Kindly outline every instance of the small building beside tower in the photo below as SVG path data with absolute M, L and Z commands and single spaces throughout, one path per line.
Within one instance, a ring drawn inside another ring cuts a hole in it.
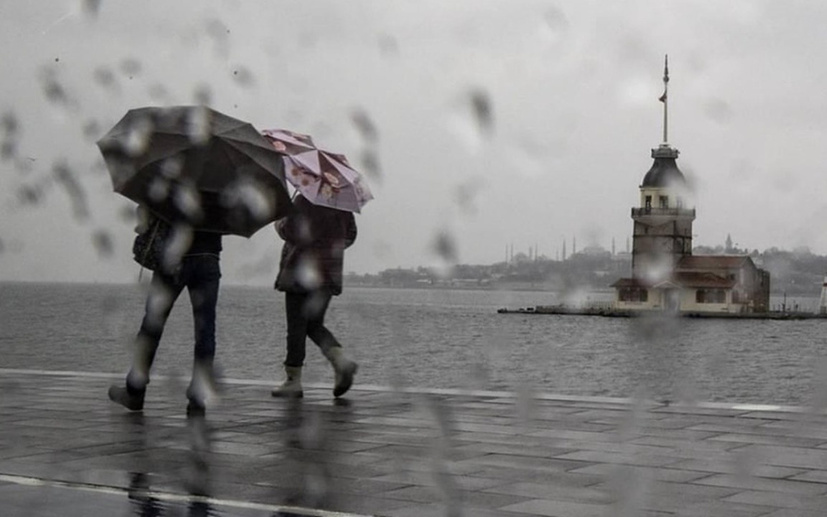
M 631 216 L 634 223 L 632 253 L 632 278 L 623 278 L 611 285 L 615 288 L 614 307 L 619 310 L 660 311 L 683 313 L 758 313 L 769 312 L 770 276 L 768 272 L 757 267 L 748 255 L 692 255 L 692 225 L 696 215 L 686 180 L 676 163 L 679 151 L 668 144 L 668 105 L 667 90 L 669 78 L 667 61 L 664 70 L 664 92 L 660 99 L 664 109 L 663 142 L 651 154 L 654 162 L 640 185 L 640 206 L 631 208 Z

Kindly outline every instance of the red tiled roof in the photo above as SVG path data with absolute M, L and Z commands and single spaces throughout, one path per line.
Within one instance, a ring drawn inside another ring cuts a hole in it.
M 676 272 L 671 280 L 683 287 L 702 288 L 732 288 L 736 283 L 734 279 L 727 279 L 709 272 Z
M 644 288 L 649 287 L 648 285 L 643 283 L 640 279 L 636 278 L 622 278 L 611 284 L 611 287 L 619 288 L 640 287 Z
M 656 284 L 651 283 L 639 278 L 622 278 L 611 284 L 611 287 L 618 288 L 678 288 L 682 287 L 689 288 L 717 288 L 724 289 L 733 287 L 736 283 L 735 280 L 730 280 L 710 272 L 676 272 L 669 278 Z
M 739 269 L 748 263 L 752 263 L 751 257 L 744 255 L 691 255 L 682 257 L 678 262 L 676 266 L 676 270 L 699 270 L 722 269 Z

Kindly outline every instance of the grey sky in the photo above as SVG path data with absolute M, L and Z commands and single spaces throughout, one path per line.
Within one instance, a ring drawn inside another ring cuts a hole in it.
M 663 54 L 670 54 L 670 143 L 682 152 L 678 163 L 696 188 L 695 244 L 721 245 L 729 232 L 741 248 L 809 246 L 814 252 L 827 253 L 824 159 L 827 99 L 821 92 L 827 69 L 823 54 L 827 6 L 814 1 L 510 1 L 194 1 L 23 2 L 0 0 L 0 110 L 18 121 L 18 131 L 1 133 L 2 141 L 14 143 L 15 158 L 0 162 L 0 279 L 128 281 L 138 274 L 130 255 L 132 224 L 123 214 L 133 204 L 114 194 L 93 142 L 132 106 L 189 103 L 206 98 L 214 108 L 263 128 L 280 127 L 311 133 L 318 144 L 345 154 L 366 173 L 375 196 L 357 219 L 361 236 L 346 258 L 346 270 L 361 272 L 440 263 L 433 246 L 436 235 L 444 232 L 454 240 L 461 263 L 490 263 L 503 259 L 507 243 L 520 252 L 538 244 L 540 253 L 554 258 L 565 240 L 610 247 L 613 237 L 621 250 L 631 233 L 630 207 L 638 203 L 638 185 L 651 164 L 649 151 L 660 143 Z M 224 276 L 229 282 L 270 283 L 274 275 L 280 244 L 269 226 L 250 239 L 225 239 Z M 491 104 L 491 126 L 480 125 L 471 103 L 475 97 Z M 375 141 L 365 137 L 353 119 L 366 116 L 379 133 Z M 378 158 L 378 174 L 361 161 L 366 152 Z M 55 175 L 54 164 L 65 163 L 72 175 Z

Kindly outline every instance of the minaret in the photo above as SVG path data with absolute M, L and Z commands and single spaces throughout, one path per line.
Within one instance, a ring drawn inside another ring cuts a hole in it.
M 827 314 L 827 276 L 825 276 L 823 283 L 822 288 L 819 305 L 819 314 Z
M 664 92 L 658 100 L 663 103 L 663 141 L 662 145 L 668 146 L 668 84 L 669 80 L 668 61 L 668 55 L 666 55 L 665 60 L 663 81 L 664 83 Z
M 663 78 L 664 92 L 659 99 L 663 104 L 663 142 L 650 153 L 655 162 L 645 176 L 640 186 L 640 206 L 632 209 L 632 217 L 634 224 L 632 258 L 632 267 L 633 277 L 659 281 L 669 278 L 676 263 L 684 256 L 691 255 L 692 245 L 692 223 L 695 217 L 695 208 L 687 208 L 688 194 L 685 177 L 676 164 L 679 152 L 668 144 L 668 100 L 667 95 L 669 78 L 668 59 L 666 57 Z

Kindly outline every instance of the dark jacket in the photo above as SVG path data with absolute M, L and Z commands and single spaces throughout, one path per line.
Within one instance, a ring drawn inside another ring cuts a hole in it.
M 287 292 L 309 292 L 319 289 L 327 290 L 334 295 L 342 294 L 342 285 L 344 250 L 355 241 L 357 234 L 355 219 L 352 213 L 312 204 L 299 194 L 294 201 L 294 211 L 288 216 L 275 223 L 276 230 L 285 243 L 282 250 L 280 268 L 275 285 L 276 289 Z

